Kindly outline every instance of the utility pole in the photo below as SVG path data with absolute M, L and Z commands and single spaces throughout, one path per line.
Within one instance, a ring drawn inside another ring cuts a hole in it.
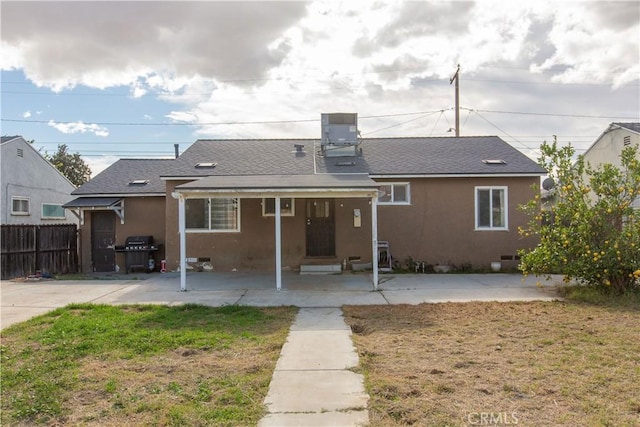
M 459 76 L 460 66 L 458 63 L 457 69 L 454 75 L 450 80 L 451 85 L 455 79 L 455 127 L 456 137 L 460 136 L 459 113 Z

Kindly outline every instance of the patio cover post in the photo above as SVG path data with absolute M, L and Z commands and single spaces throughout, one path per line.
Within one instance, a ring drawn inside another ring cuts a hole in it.
M 180 291 L 186 291 L 186 236 L 185 203 L 185 199 L 184 195 L 180 194 L 178 198 L 179 210 L 178 208 L 179 233 L 180 255 Z
M 276 195 L 275 200 L 275 244 L 276 266 L 276 287 L 277 291 L 280 291 L 282 286 L 282 274 L 281 245 L 281 214 L 280 197 Z
M 372 245 L 373 255 L 372 259 L 373 279 L 374 290 L 378 290 L 378 251 L 377 228 L 377 194 L 371 197 L 372 215 Z

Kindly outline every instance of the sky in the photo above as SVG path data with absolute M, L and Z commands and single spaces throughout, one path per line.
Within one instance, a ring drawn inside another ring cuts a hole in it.
M 64 143 L 71 153 L 79 153 L 96 174 L 120 158 L 148 158 L 173 157 L 176 143 L 181 153 L 199 138 L 320 138 L 320 113 L 345 112 L 358 113 L 358 128 L 363 137 L 455 136 L 455 82 L 450 82 L 458 67 L 460 136 L 496 135 L 535 160 L 540 143 L 554 139 L 583 153 L 612 122 L 640 122 L 640 1 L 557 1 L 342 1 L 124 2 L 1 1 L 0 5 L 1 135 L 21 135 L 42 152 L 53 154 Z

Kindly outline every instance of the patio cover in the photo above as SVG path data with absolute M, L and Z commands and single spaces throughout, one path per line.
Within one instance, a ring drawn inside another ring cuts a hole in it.
M 209 197 L 227 197 L 250 198 L 275 197 L 276 290 L 280 290 L 282 285 L 281 270 L 281 222 L 280 197 L 307 198 L 370 198 L 372 209 L 372 237 L 373 285 L 376 290 L 378 282 L 377 253 L 377 198 L 379 185 L 365 174 L 314 174 L 312 175 L 254 175 L 232 176 L 209 176 L 177 186 L 171 196 L 179 200 L 180 261 L 181 283 L 181 290 L 186 291 L 186 246 L 185 201 L 190 198 Z
M 61 206 L 66 209 L 70 209 L 72 213 L 78 217 L 83 225 L 84 221 L 84 217 L 83 212 L 86 210 L 112 210 L 120 217 L 121 223 L 124 223 L 124 209 L 122 197 L 79 197 Z

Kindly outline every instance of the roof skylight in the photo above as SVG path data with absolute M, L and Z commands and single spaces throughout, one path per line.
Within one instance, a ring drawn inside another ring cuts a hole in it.
M 130 180 L 129 185 L 144 185 L 148 184 L 149 180 L 141 179 L 137 179 L 135 180 L 131 181 Z
M 213 168 L 217 166 L 217 163 L 213 162 L 200 162 L 195 165 L 196 168 Z
M 507 162 L 501 159 L 483 159 L 482 162 L 489 165 L 505 165 L 506 163 Z

